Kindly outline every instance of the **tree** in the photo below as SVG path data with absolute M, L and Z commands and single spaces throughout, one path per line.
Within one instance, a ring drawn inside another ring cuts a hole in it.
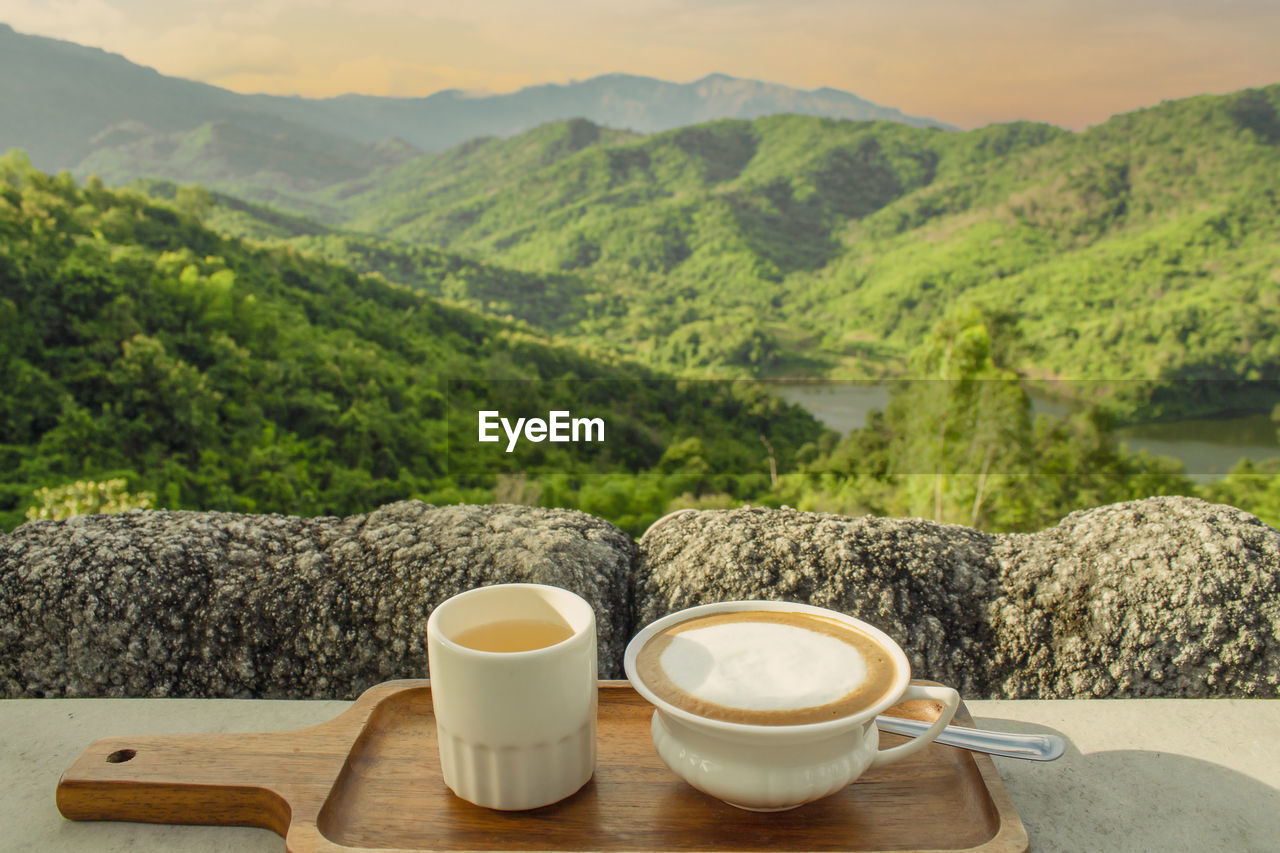
M 886 426 L 894 437 L 890 450 L 890 471 L 904 480 L 911 512 L 938 520 L 978 526 L 991 514 L 990 493 L 996 482 L 1007 486 L 1027 472 L 1032 423 L 1030 402 L 1015 373 L 996 361 L 992 354 L 1011 351 L 1007 341 L 994 348 L 988 322 L 981 309 L 966 305 L 947 313 L 912 355 L 912 365 L 920 379 L 899 381 L 886 412 Z
M 59 520 L 78 515 L 119 513 L 137 509 L 150 509 L 155 506 L 156 496 L 151 492 L 129 493 L 126 489 L 127 482 L 123 477 L 104 481 L 80 480 L 60 486 L 38 488 L 32 495 L 33 503 L 26 511 L 27 520 Z

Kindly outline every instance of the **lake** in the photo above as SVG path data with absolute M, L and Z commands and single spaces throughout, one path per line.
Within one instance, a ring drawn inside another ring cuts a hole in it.
M 1280 444 L 1277 440 L 1277 426 L 1265 413 L 1145 423 L 1116 429 L 1116 437 L 1131 450 L 1146 450 L 1155 455 L 1170 456 L 1183 462 L 1189 478 L 1198 483 L 1210 482 L 1223 476 L 1242 458 L 1258 460 L 1280 456 Z M 789 402 L 802 406 L 824 424 L 843 433 L 865 426 L 870 411 L 884 409 L 888 402 L 889 385 L 873 381 L 809 382 L 775 381 L 766 383 L 773 392 Z M 1070 411 L 1068 404 L 1031 394 L 1032 408 L 1037 415 L 1062 416 Z

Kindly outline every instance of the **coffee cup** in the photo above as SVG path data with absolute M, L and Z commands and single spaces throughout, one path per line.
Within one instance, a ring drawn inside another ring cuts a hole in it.
M 883 766 L 921 750 L 950 723 L 959 704 L 959 693 L 948 687 L 910 684 L 910 665 L 902 648 L 883 632 L 862 620 L 816 606 L 776 601 L 734 601 L 699 606 L 673 613 L 646 626 L 627 645 L 623 667 L 636 690 L 655 707 L 650 727 L 655 748 L 667 767 L 694 787 L 733 806 L 755 811 L 788 810 L 839 791 L 869 768 Z M 907 699 L 940 701 L 943 713 L 925 732 L 901 745 L 880 750 L 876 715 Z
M 502 584 L 469 590 L 444 601 L 432 611 L 427 624 L 429 674 L 444 783 L 463 800 L 492 809 L 517 810 L 543 807 L 572 795 L 590 779 L 595 768 L 597 689 L 596 624 L 592 607 L 578 595 L 561 588 L 535 584 Z

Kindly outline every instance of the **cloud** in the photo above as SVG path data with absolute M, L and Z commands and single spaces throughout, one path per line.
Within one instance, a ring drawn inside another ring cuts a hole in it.
M 0 21 L 7 23 L 19 32 L 44 35 L 88 45 L 118 50 L 117 44 L 122 41 L 129 42 L 138 29 L 130 21 L 129 17 L 103 0 L 0 0 Z
M 477 68 L 426 64 L 372 54 L 341 62 L 318 74 L 301 69 L 294 75 L 262 74 L 247 72 L 223 78 L 219 84 L 238 91 L 284 91 L 315 97 L 326 97 L 339 94 L 354 93 L 398 97 L 420 97 L 445 89 L 459 89 L 470 92 L 510 91 L 538 83 L 542 79 L 526 74 L 493 74 Z
M 340 63 L 326 75 L 315 79 L 314 85 L 316 89 L 332 93 L 340 91 L 391 96 L 407 96 L 423 94 L 452 86 L 451 82 L 426 65 L 379 55 L 368 55 Z
M 148 45 L 136 52 L 138 60 L 162 70 L 167 74 L 195 79 L 223 86 L 226 80 L 247 75 L 270 76 L 289 74 L 297 70 L 297 63 L 291 43 L 282 36 L 267 32 L 248 32 L 217 29 L 206 26 L 183 26 L 169 29 L 151 40 Z

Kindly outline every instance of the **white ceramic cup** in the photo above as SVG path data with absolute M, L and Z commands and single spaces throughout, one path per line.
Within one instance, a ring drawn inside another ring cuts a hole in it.
M 533 584 L 503 584 L 469 590 L 448 599 L 433 610 L 427 624 L 429 672 L 444 783 L 459 797 L 477 805 L 500 810 L 530 809 L 554 803 L 578 791 L 593 775 L 596 753 L 597 669 L 595 615 L 589 603 L 563 588 Z M 550 646 L 521 652 L 484 652 L 458 644 L 452 639 L 468 629 L 495 622 L 531 619 L 558 622 L 573 631 L 569 638 Z
M 780 811 L 837 793 L 868 768 L 888 764 L 923 749 L 951 721 L 959 705 L 959 694 L 950 687 L 910 685 L 910 665 L 903 650 L 887 635 L 868 623 L 834 611 L 808 605 L 776 601 L 734 601 L 699 606 L 673 613 L 646 626 L 627 644 L 623 667 L 636 690 L 655 707 L 650 729 L 657 752 L 667 766 L 695 788 L 735 806 L 754 811 Z M 639 679 L 636 667 L 637 654 L 649 639 L 671 626 L 697 616 L 737 611 L 780 611 L 810 613 L 847 623 L 872 636 L 888 651 L 896 667 L 894 686 L 880 702 L 857 713 L 830 721 L 791 725 L 761 725 L 726 722 L 696 715 L 664 701 Z M 896 703 L 919 699 L 942 701 L 943 712 L 927 731 L 904 744 L 880 751 L 875 716 Z

